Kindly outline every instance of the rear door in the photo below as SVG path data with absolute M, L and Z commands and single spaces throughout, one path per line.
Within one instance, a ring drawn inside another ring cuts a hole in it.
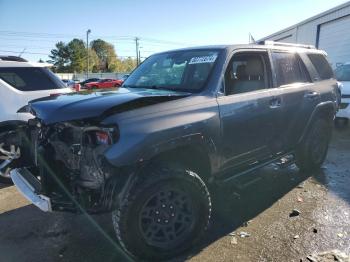
M 274 115 L 276 126 L 276 134 L 273 140 L 273 146 L 275 154 L 286 152 L 292 149 L 295 145 L 300 137 L 309 118 L 320 96 L 314 89 L 314 85 L 303 61 L 300 57 L 298 53 L 294 52 L 271 50 L 271 56 L 273 63 L 275 82 L 275 86 L 271 89 L 271 93 L 279 102 L 279 107 L 274 111 Z
M 258 161 L 269 157 L 271 152 L 269 145 L 274 134 L 274 119 L 270 117 L 276 102 L 271 97 L 269 86 L 270 88 L 272 84 L 271 77 L 271 70 L 267 51 L 261 50 L 251 50 L 247 51 L 239 51 L 234 54 L 226 69 L 225 76 L 225 93 L 217 98 L 219 108 L 221 121 L 222 141 L 221 147 L 222 163 L 223 168 L 245 166 L 256 163 Z

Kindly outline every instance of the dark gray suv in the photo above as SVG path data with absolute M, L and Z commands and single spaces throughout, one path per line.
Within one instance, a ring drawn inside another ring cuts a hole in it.
M 203 47 L 171 51 L 153 55 L 143 62 L 127 79 L 121 88 L 115 91 L 95 92 L 83 92 L 46 98 L 31 102 L 26 109 L 37 117 L 30 121 L 17 140 L 28 149 L 21 166 L 11 172 L 11 176 L 18 189 L 39 208 L 45 211 L 65 211 L 94 213 L 111 212 L 116 235 L 124 250 L 136 257 L 154 260 L 175 256 L 192 246 L 201 238 L 209 222 L 211 214 L 211 198 L 207 185 L 227 183 L 249 184 L 254 177 L 249 175 L 255 170 L 283 158 L 305 170 L 318 169 L 326 157 L 334 117 L 339 103 L 339 89 L 324 52 L 308 46 L 269 43 L 264 45 L 246 45 Z

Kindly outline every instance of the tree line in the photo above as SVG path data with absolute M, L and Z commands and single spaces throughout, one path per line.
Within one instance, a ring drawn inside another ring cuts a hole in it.
M 61 42 L 56 43 L 55 48 L 51 50 L 48 62 L 54 65 L 52 70 L 58 73 L 79 73 L 86 72 L 87 68 L 87 58 L 89 54 L 89 72 L 131 72 L 136 66 L 136 60 L 130 57 L 123 59 L 118 57 L 116 53 L 113 45 L 101 39 L 92 40 L 88 48 L 83 40 L 76 38 L 67 43 Z

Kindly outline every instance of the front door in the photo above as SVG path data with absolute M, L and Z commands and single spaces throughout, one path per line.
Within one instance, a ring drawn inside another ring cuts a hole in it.
M 259 51 L 243 51 L 235 53 L 230 61 L 225 73 L 225 93 L 217 98 L 220 114 L 221 122 L 222 142 L 220 150 L 222 157 L 222 166 L 224 169 L 230 167 L 238 167 L 241 165 L 253 164 L 260 160 L 269 157 L 271 153 L 270 144 L 271 140 L 275 133 L 274 124 L 274 120 L 271 116 L 275 108 L 279 106 L 279 101 L 272 97 L 270 91 L 271 83 L 271 70 L 268 56 L 266 51 L 257 50 Z

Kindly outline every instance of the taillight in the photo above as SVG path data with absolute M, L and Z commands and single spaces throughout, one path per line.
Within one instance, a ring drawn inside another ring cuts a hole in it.
M 74 84 L 74 88 L 76 92 L 79 92 L 81 89 L 81 85 L 79 83 L 75 83 L 77 84 Z

